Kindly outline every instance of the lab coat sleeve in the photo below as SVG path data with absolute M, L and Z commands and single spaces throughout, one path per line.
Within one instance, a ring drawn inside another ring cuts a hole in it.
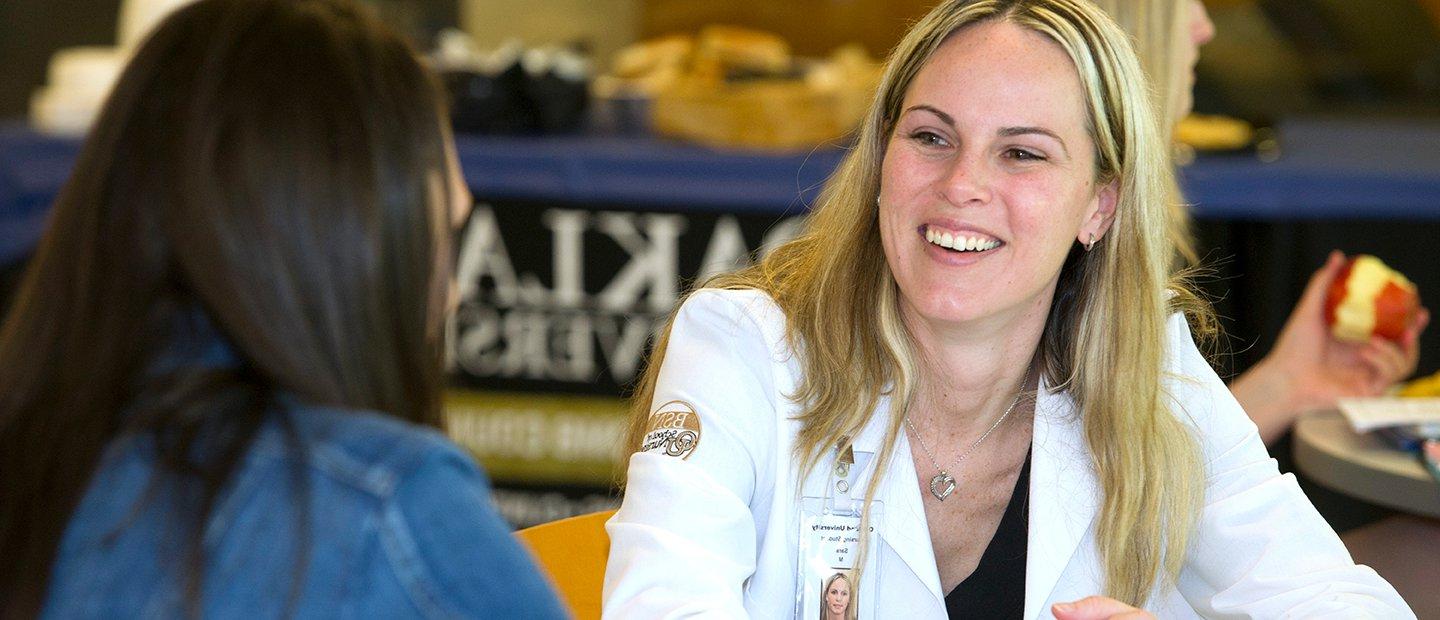
M 692 407 L 700 422 L 700 440 L 687 458 L 640 452 L 630 456 L 627 487 L 620 510 L 607 524 L 611 545 L 604 587 L 605 618 L 744 617 L 743 584 L 755 571 L 758 539 L 754 498 L 771 493 L 774 480 L 778 396 L 775 384 L 776 345 L 773 321 L 757 320 L 756 314 L 778 313 L 772 302 L 759 293 L 703 290 L 691 295 L 675 316 L 650 410 L 676 400 Z
M 1169 322 L 1169 390 L 1174 406 L 1196 426 L 1207 471 L 1204 505 L 1178 584 L 1179 591 L 1196 611 L 1206 618 L 1415 618 L 1413 613 L 1394 589 L 1369 567 L 1356 565 L 1337 535 L 1314 508 L 1291 474 L 1281 475 L 1262 442 L 1253 423 L 1196 348 L 1183 317 L 1177 314 Z

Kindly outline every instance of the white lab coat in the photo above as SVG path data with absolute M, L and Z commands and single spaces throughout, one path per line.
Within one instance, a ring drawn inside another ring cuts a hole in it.
M 822 495 L 829 471 L 809 475 L 800 494 L 792 454 L 798 407 L 785 396 L 793 393 L 802 368 L 785 340 L 785 316 L 766 294 L 756 291 L 703 290 L 689 297 L 676 317 L 651 407 L 677 399 L 693 406 L 701 421 L 701 440 L 687 459 L 637 452 L 629 462 L 627 491 L 620 510 L 606 525 L 612 543 L 604 586 L 604 614 L 614 618 L 740 617 L 783 618 L 793 615 L 798 555 L 799 495 Z M 1158 590 L 1146 606 L 1160 618 L 1414 618 L 1410 610 L 1389 584 L 1367 567 L 1355 565 L 1339 539 L 1304 496 L 1291 475 L 1280 475 L 1249 419 L 1195 347 L 1182 316 L 1169 320 L 1168 392 L 1192 420 L 1201 438 L 1207 479 L 1205 504 L 1176 589 Z M 1076 403 L 1065 393 L 1050 393 L 1042 384 L 1034 415 L 1024 618 L 1050 618 L 1050 605 L 1102 593 L 1103 573 L 1094 531 L 1100 493 L 1084 441 Z M 879 586 L 863 586 L 861 596 L 875 597 L 879 617 L 912 619 L 943 618 L 947 614 L 909 445 L 904 435 L 875 496 L 886 505 L 878 531 Z M 877 416 L 855 440 L 854 450 L 878 453 L 888 405 L 882 402 Z

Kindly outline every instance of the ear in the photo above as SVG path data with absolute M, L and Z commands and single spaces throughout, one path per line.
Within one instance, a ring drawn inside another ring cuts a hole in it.
M 1083 221 L 1077 235 L 1077 241 L 1082 245 L 1089 243 L 1092 234 L 1095 241 L 1102 239 L 1114 222 L 1119 193 L 1118 180 L 1112 180 L 1099 188 L 1088 208 L 1088 215 Z

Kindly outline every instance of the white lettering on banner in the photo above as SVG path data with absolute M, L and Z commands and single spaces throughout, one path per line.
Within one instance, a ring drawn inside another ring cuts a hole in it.
M 586 216 L 584 212 L 572 210 L 550 209 L 543 214 L 542 220 L 551 233 L 554 240 L 553 261 L 554 305 L 558 307 L 571 308 L 578 308 L 585 302 L 583 286 L 583 234 L 586 227 Z
M 702 261 L 697 279 L 702 281 L 714 275 L 751 264 L 748 251 L 738 222 L 732 217 L 724 217 L 717 221 Z
M 504 306 L 514 305 L 517 300 L 518 284 L 515 271 L 509 259 L 499 227 L 492 210 L 486 207 L 476 207 L 472 213 L 462 243 L 457 267 L 458 293 L 461 300 L 472 299 L 477 296 L 479 284 L 487 276 L 495 281 L 495 303 Z
M 648 290 L 648 309 L 655 312 L 667 311 L 677 298 L 678 274 L 678 238 L 685 228 L 684 216 L 604 212 L 597 216 L 598 229 L 612 238 L 630 255 L 630 259 L 598 296 L 599 306 L 603 309 L 613 311 L 627 310 L 636 306 L 642 292 Z M 644 218 L 646 235 L 641 235 L 634 221 Z
M 543 309 L 511 309 L 507 311 L 478 304 L 466 304 L 457 311 L 457 322 L 465 328 L 459 329 L 452 363 L 473 376 L 574 381 L 589 381 L 595 379 L 597 361 L 605 362 L 617 384 L 634 377 L 647 339 L 662 318 L 649 314 L 624 315 L 598 313 L 554 312 Z M 602 359 L 596 360 L 594 344 L 598 341 Z
M 631 317 L 623 321 L 601 321 L 596 326 L 596 334 L 600 341 L 602 352 L 614 377 L 632 377 L 637 373 L 639 363 L 644 353 L 644 349 L 648 336 L 659 327 L 660 318 Z
M 452 365 L 473 376 L 593 383 L 602 371 L 617 385 L 629 384 L 637 372 L 649 336 L 677 300 L 681 280 L 680 263 L 681 238 L 691 227 L 686 215 L 547 208 L 538 219 L 549 235 L 551 260 L 549 289 L 534 270 L 513 262 L 493 206 L 477 203 L 461 242 L 457 273 L 461 303 L 453 324 L 454 348 L 448 358 Z M 705 248 L 695 277 L 702 278 L 750 264 L 751 256 L 737 216 L 720 215 L 706 240 L 686 241 L 686 247 Z M 586 252 L 600 252 L 600 258 L 617 257 L 623 264 L 592 294 L 586 287 L 586 271 L 595 269 L 595 259 Z M 776 224 L 764 235 L 760 247 L 765 253 L 798 234 L 801 217 L 791 217 Z M 615 243 L 595 250 L 586 246 L 587 232 Z

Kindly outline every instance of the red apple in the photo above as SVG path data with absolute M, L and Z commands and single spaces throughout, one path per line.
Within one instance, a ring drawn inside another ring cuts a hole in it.
M 1368 255 L 1357 255 L 1346 262 L 1330 285 L 1325 305 L 1325 317 L 1333 336 L 1340 341 L 1367 342 L 1373 334 L 1394 341 L 1400 342 L 1407 326 L 1413 322 L 1420 306 L 1418 291 L 1413 283 L 1375 257 Z

